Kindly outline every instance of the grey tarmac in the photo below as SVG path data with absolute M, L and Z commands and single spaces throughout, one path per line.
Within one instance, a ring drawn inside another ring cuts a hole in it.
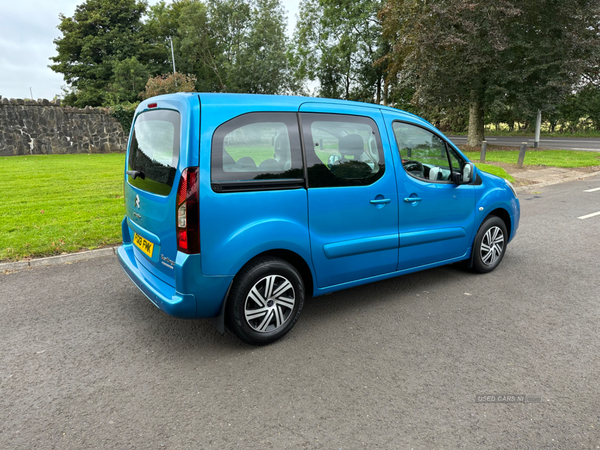
M 600 152 L 600 138 L 546 138 L 542 137 L 539 143 L 539 147 L 543 149 L 552 149 L 579 150 Z M 520 146 L 523 142 L 527 142 L 529 147 L 533 148 L 535 139 L 532 137 L 494 137 L 490 136 L 485 138 L 489 145 L 508 146 Z M 467 136 L 447 136 L 455 145 L 466 145 L 467 141 Z

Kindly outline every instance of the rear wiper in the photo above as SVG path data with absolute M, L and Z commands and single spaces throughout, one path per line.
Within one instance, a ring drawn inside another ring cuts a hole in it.
M 127 170 L 126 173 L 130 176 L 132 176 L 134 180 L 139 176 L 143 181 L 145 178 L 145 174 L 141 171 L 131 170 Z

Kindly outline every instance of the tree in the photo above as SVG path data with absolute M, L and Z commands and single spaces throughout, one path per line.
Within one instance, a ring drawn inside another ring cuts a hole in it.
M 55 72 L 62 73 L 66 81 L 73 90 L 65 99 L 66 103 L 82 107 L 87 105 L 98 106 L 108 102 L 108 86 L 115 81 L 115 68 L 125 68 L 121 63 L 125 60 L 134 61 L 130 58 L 136 57 L 137 64 L 134 72 L 139 72 L 152 57 L 152 49 L 148 44 L 142 21 L 142 17 L 146 10 L 146 2 L 137 0 L 87 0 L 76 8 L 73 17 L 59 16 L 61 21 L 58 27 L 63 36 L 54 40 L 58 54 L 50 59 L 55 63 L 49 66 Z M 116 82 L 121 86 L 122 78 Z
M 265 94 L 276 94 L 289 89 L 285 29 L 286 18 L 279 0 L 257 0 L 251 9 L 249 28 L 229 74 L 229 91 Z
M 576 0 L 560 2 L 552 0 L 495 0 L 466 2 L 462 0 L 440 0 L 435 2 L 408 0 L 388 0 L 380 15 L 384 19 L 383 26 L 385 38 L 390 42 L 390 50 L 386 56 L 390 79 L 414 88 L 413 102 L 443 108 L 449 105 L 469 105 L 469 146 L 479 145 L 484 135 L 484 114 L 491 104 L 499 108 L 520 106 L 526 115 L 532 115 L 539 109 L 550 108 L 571 91 L 598 58 L 598 25 L 599 3 L 593 0 Z
M 285 16 L 279 0 L 212 0 L 206 3 L 196 0 L 183 0 L 166 6 L 162 3 L 152 7 L 148 24 L 156 44 L 166 43 L 166 37 L 172 37 L 177 63 L 181 71 L 197 75 L 196 88 L 200 91 L 266 93 L 273 94 L 290 90 L 290 86 L 285 29 Z
M 377 14 L 381 4 L 375 0 L 306 0 L 301 3 L 299 19 L 294 36 L 294 41 L 296 48 L 295 60 L 299 62 L 296 74 L 297 79 L 319 80 L 319 96 L 380 103 L 386 100 L 383 84 L 383 67 L 376 63 L 383 55 L 384 43 L 381 38 L 381 27 Z
M 136 57 L 132 57 L 119 61 L 114 61 L 113 66 L 113 81 L 109 86 L 106 98 L 110 104 L 116 104 L 126 102 L 134 102 L 139 100 L 139 95 L 149 78 L 149 71 L 146 65 L 139 62 Z
M 222 70 L 219 63 L 215 64 L 215 59 L 218 59 L 220 51 L 215 48 L 215 42 L 209 16 L 209 7 L 204 3 L 198 0 L 180 0 L 166 5 L 163 0 L 150 8 L 149 17 L 147 27 L 153 43 L 160 52 L 161 58 L 156 65 L 161 68 L 159 73 L 166 74 L 172 71 L 171 39 L 173 45 L 173 49 L 177 70 L 183 73 L 194 74 L 196 78 L 196 91 L 221 91 L 224 84 L 218 80 Z

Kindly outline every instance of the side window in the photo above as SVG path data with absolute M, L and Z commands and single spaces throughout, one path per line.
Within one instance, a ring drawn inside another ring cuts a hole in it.
M 449 154 L 445 141 L 428 130 L 402 122 L 393 122 L 393 129 L 403 166 L 408 174 L 418 179 L 435 182 L 452 181 L 452 171 L 459 172 L 463 164 L 458 154 L 454 152 Z
M 296 113 L 261 113 L 246 114 L 235 118 L 223 124 L 217 128 L 213 136 L 211 159 L 211 181 L 215 182 L 290 179 L 304 178 L 302 157 Z
M 453 172 L 458 172 L 462 174 L 464 166 L 465 166 L 465 162 L 461 156 L 451 147 L 447 144 L 448 153 L 449 157 L 452 167 Z
M 381 178 L 385 169 L 381 140 L 377 126 L 373 120 L 367 117 L 337 114 L 303 113 L 301 118 L 308 170 L 309 187 L 356 186 L 369 185 Z

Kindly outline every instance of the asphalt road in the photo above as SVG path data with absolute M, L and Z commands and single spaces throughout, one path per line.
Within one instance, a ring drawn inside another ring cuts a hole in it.
M 540 138 L 540 148 L 551 149 L 580 150 L 595 151 L 600 152 L 600 138 Z M 533 147 L 534 143 L 534 137 L 529 137 L 525 138 L 521 137 L 486 137 L 486 141 L 491 145 L 508 146 L 520 146 L 522 142 L 528 142 L 528 146 Z M 448 136 L 451 141 L 457 145 L 464 145 L 467 141 L 467 136 Z
M 541 188 L 531 194 L 522 194 L 522 224 L 499 269 L 488 275 L 472 275 L 452 265 L 308 300 L 299 323 L 285 339 L 263 349 L 246 346 L 230 335 L 220 336 L 208 321 L 182 321 L 162 314 L 128 280 L 113 257 L 0 275 L 0 449 L 162 448 L 253 449 L 387 449 L 478 448 L 501 449 L 595 449 L 600 447 L 600 215 L 577 219 L 600 210 L 600 191 L 583 192 L 600 186 L 600 176 L 588 180 Z M 478 395 L 527 395 L 528 403 L 477 403 Z

